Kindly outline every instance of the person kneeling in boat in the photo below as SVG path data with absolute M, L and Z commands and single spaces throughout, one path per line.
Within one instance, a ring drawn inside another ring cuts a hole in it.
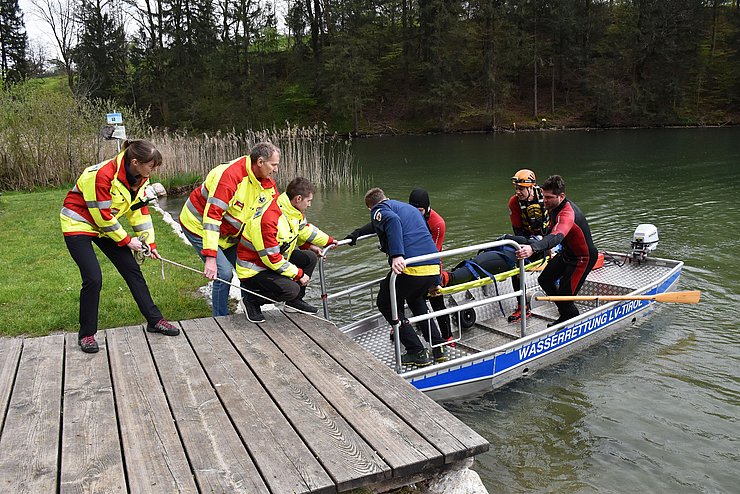
M 311 205 L 315 189 L 314 185 L 307 179 L 299 177 L 291 181 L 284 192 L 246 223 L 237 251 L 236 271 L 241 283 L 241 288 L 248 291 L 243 298 L 248 320 L 255 323 L 266 321 L 260 308 L 264 303 L 285 301 L 287 306 L 305 313 L 315 314 L 319 310 L 302 299 L 323 247 L 337 242 L 329 235 L 307 222 L 304 213 Z
M 538 254 L 543 253 L 559 244 L 563 245 L 561 252 L 549 261 L 537 280 L 547 295 L 576 295 L 580 289 L 597 260 L 598 252 L 593 242 L 587 220 L 576 204 L 566 198 L 565 182 L 560 175 L 552 175 L 542 185 L 544 203 L 552 221 L 550 232 L 540 240 L 530 241 L 529 245 L 523 245 L 517 252 L 517 257 L 526 259 Z M 560 317 L 548 326 L 558 324 L 579 315 L 579 312 L 573 301 L 556 302 Z
M 510 197 L 508 205 L 510 213 L 510 219 L 514 235 L 527 238 L 545 236 L 549 223 L 549 214 L 544 204 L 542 188 L 537 184 L 535 173 L 528 169 L 519 169 L 511 179 L 515 189 L 515 194 Z M 516 309 L 508 318 L 508 322 L 518 322 L 521 318 L 521 308 L 518 304 Z M 520 290 L 521 283 L 518 275 L 514 275 L 511 279 L 513 291 Z M 530 306 L 526 307 L 528 317 L 530 314 Z M 519 242 L 520 244 L 529 242 Z
M 390 273 L 381 281 L 376 303 L 381 313 L 390 324 L 394 324 L 392 317 L 391 304 L 395 302 L 400 320 L 399 338 L 407 352 L 402 357 L 402 364 L 424 366 L 432 364 L 432 359 L 417 335 L 413 327 L 404 316 L 404 302 L 408 305 L 413 314 L 417 316 L 427 314 L 427 306 L 424 298 L 427 293 L 438 281 L 440 270 L 439 257 L 410 265 L 406 265 L 406 259 L 439 252 L 424 219 L 415 207 L 405 203 L 388 199 L 381 188 L 372 188 L 365 194 L 365 204 L 371 212 L 371 219 L 374 230 L 379 238 L 381 249 L 387 256 L 392 272 L 397 274 L 396 285 L 396 300 L 391 302 L 390 291 Z M 431 324 L 431 337 L 433 345 L 438 345 L 444 342 L 436 325 Z M 434 360 L 440 362 L 448 359 L 443 347 L 434 347 L 433 352 Z M 430 333 L 430 325 L 428 320 L 418 323 L 426 339 Z

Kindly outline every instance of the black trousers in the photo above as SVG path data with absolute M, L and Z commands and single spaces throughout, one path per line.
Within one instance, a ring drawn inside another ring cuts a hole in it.
M 519 275 L 518 274 L 511 277 L 511 279 L 512 287 L 514 291 L 518 291 L 521 287 L 521 283 Z M 540 259 L 544 256 L 543 255 L 542 253 L 537 253 L 532 256 L 528 259 L 533 262 Z
M 538 282 L 547 295 L 576 295 L 585 281 L 587 276 L 593 267 L 597 259 L 597 255 L 576 261 L 567 260 L 561 255 L 557 255 L 550 260 L 538 278 Z M 559 318 L 557 322 L 561 322 L 576 316 L 580 314 L 574 302 L 555 302 L 559 312 Z
M 442 338 L 446 340 L 448 338 L 452 336 L 451 330 L 450 315 L 445 315 L 443 316 L 437 316 L 436 319 Z M 438 311 L 446 309 L 443 296 L 441 295 L 437 295 L 439 296 L 429 297 L 428 300 L 431 306 L 434 311 Z
M 399 334 L 401 342 L 409 354 L 419 353 L 424 347 L 413 328 L 406 319 L 404 313 L 404 303 L 408 304 L 411 311 L 416 316 L 428 313 L 425 296 L 429 289 L 437 284 L 439 275 L 423 276 L 413 276 L 405 274 L 399 274 L 396 281 L 396 302 L 399 318 L 402 322 L 400 328 Z M 381 281 L 376 303 L 378 308 L 386 320 L 392 324 L 390 292 L 390 273 Z M 438 344 L 444 342 L 436 325 L 432 323 L 431 328 L 432 344 Z M 429 330 L 429 321 L 418 323 L 426 340 Z
M 470 260 L 493 275 L 511 270 L 513 255 L 494 250 L 482 252 Z M 476 278 L 469 268 L 462 262 L 450 273 L 449 285 L 455 285 L 467 282 Z M 486 274 L 476 269 L 479 277 L 486 277 Z
M 265 270 L 252 277 L 241 280 L 241 287 L 247 290 L 261 294 L 270 299 L 279 302 L 304 298 L 306 287 L 287 277 L 270 270 Z M 304 274 L 311 277 L 318 261 L 318 257 L 313 251 L 296 249 L 290 256 L 289 261 L 303 270 Z M 270 302 L 264 298 L 248 293 L 244 293 L 245 300 L 256 305 L 261 305 Z
M 97 329 L 100 294 L 102 287 L 102 274 L 98 260 L 93 248 L 93 242 L 108 257 L 126 282 L 140 311 L 149 324 L 153 325 L 160 321 L 163 317 L 159 309 L 154 303 L 140 268 L 131 251 L 127 246 L 120 247 L 113 241 L 106 237 L 95 237 L 84 235 L 64 236 L 66 245 L 73 259 L 79 268 L 82 280 L 82 287 L 80 293 L 80 304 L 79 319 L 80 325 L 79 338 L 95 335 Z

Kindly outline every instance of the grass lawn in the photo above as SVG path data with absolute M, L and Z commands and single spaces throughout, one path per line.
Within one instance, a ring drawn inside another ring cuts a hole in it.
M 0 197 L 0 246 L 4 246 L 0 258 L 0 335 L 7 336 L 27 335 L 39 336 L 58 331 L 78 331 L 80 276 L 79 271 L 66 248 L 60 228 L 59 213 L 63 199 L 67 192 L 67 188 L 30 193 L 3 193 Z M 146 260 L 142 269 L 154 300 L 166 318 L 173 321 L 211 316 L 211 310 L 207 302 L 196 290 L 207 282 L 201 275 L 165 263 L 166 280 L 162 280 L 160 261 Z M 103 274 L 103 286 L 100 306 L 98 328 L 104 329 L 145 323 L 125 283 L 111 262 L 95 247 Z M 154 221 L 158 252 L 167 258 L 202 270 L 202 263 L 190 246 L 184 244 L 161 219 L 161 215 L 150 209 Z M 123 223 L 128 232 L 132 232 L 124 219 Z

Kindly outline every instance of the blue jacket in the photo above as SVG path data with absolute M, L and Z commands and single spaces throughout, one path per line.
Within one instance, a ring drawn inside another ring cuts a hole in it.
M 427 254 L 437 253 L 438 251 L 425 220 L 419 210 L 409 204 L 393 200 L 384 200 L 373 207 L 371 211 L 371 219 L 373 227 L 380 240 L 381 250 L 389 256 L 389 264 L 393 257 L 401 256 L 406 259 Z M 411 275 L 424 275 L 439 274 L 439 259 L 435 258 L 408 266 L 404 272 Z

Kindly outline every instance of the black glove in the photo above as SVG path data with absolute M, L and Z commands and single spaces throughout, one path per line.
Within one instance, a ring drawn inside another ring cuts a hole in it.
M 350 241 L 349 245 L 354 246 L 355 246 L 360 235 L 360 229 L 356 229 L 353 231 L 345 237 L 345 240 L 350 240 Z

